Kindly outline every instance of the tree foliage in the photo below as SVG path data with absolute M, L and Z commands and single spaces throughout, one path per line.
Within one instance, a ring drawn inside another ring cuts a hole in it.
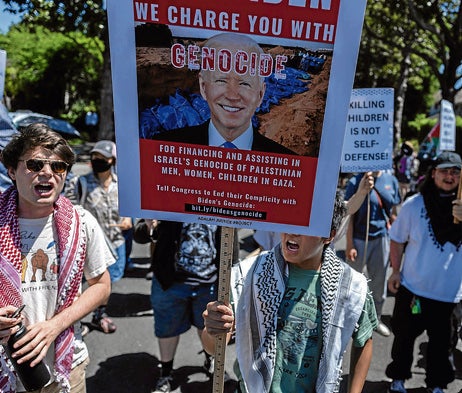
M 107 18 L 103 0 L 69 1 L 37 0 L 4 0 L 7 12 L 21 13 L 24 23 L 30 26 L 43 26 L 51 31 L 69 35 L 76 33 L 82 34 L 89 38 L 94 38 L 102 42 L 101 53 L 103 60 L 99 69 L 99 98 L 98 107 L 100 115 L 100 127 L 98 136 L 92 134 L 92 139 L 114 139 L 112 91 L 110 72 L 109 51 L 107 32 Z
M 74 120 L 86 105 L 94 105 L 98 98 L 98 92 L 100 88 L 99 73 L 102 63 L 102 43 L 99 39 L 89 38 L 79 32 L 74 32 L 66 34 L 51 32 L 43 27 L 29 28 L 23 23 L 11 29 L 6 35 L 0 35 L 0 47 L 4 48 L 7 52 L 8 59 L 5 90 L 11 101 L 13 108 L 20 109 L 29 109 L 55 116 L 68 115 L 69 120 Z
M 462 61 L 462 18 L 459 0 L 368 0 L 356 78 L 356 87 L 395 87 L 395 132 L 398 140 L 401 135 L 401 126 L 405 137 L 417 137 L 408 131 L 417 128 L 408 126 L 417 114 L 427 112 L 435 98 L 435 92 L 441 89 L 442 97 L 452 102 L 457 91 L 454 87 L 457 79 L 457 67 Z
M 408 130 L 407 122 L 413 119 L 416 113 L 426 111 L 428 99 L 433 97 L 432 78 L 424 61 L 414 54 L 412 49 L 417 40 L 416 27 L 410 18 L 410 12 L 403 0 L 394 0 L 387 2 L 380 0 L 369 0 L 365 18 L 362 41 L 357 70 L 356 83 L 362 87 L 393 87 L 395 91 L 395 117 L 394 122 L 395 142 L 398 147 L 402 131 L 407 139 L 410 135 L 406 135 Z
M 80 32 L 89 37 L 103 37 L 106 24 L 106 12 L 103 6 L 104 0 L 68 1 L 38 0 L 4 0 L 7 12 L 23 14 L 23 21 L 29 25 L 40 25 L 47 28 L 51 31 L 55 31 L 63 33 L 74 32 Z
M 417 27 L 416 31 L 418 35 L 417 42 L 419 44 L 414 47 L 414 53 L 423 59 L 431 69 L 433 73 L 437 78 L 439 82 L 443 99 L 453 102 L 455 95 L 460 88 L 456 88 L 456 81 L 461 77 L 457 71 L 462 64 L 462 10 L 460 0 L 407 0 L 411 18 Z

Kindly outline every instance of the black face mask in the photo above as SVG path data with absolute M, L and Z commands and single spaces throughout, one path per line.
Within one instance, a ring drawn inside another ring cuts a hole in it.
M 108 171 L 111 167 L 113 165 L 109 162 L 103 159 L 92 159 L 91 162 L 92 167 L 94 172 L 96 173 L 100 173 Z

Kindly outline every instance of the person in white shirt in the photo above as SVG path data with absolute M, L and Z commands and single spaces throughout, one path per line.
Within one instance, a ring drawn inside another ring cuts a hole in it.
M 67 141 L 44 124 L 37 123 L 30 125 L 13 137 L 2 153 L 2 160 L 14 184 L 0 195 L 0 329 L 3 344 L 16 329 L 18 319 L 7 318 L 5 314 L 25 304 L 22 316 L 28 332 L 15 344 L 15 350 L 12 355 L 18 363 L 30 362 L 31 367 L 43 361 L 51 374 L 47 387 L 48 392 L 85 393 L 85 368 L 88 363 L 88 353 L 78 333 L 79 321 L 99 305 L 107 301 L 110 291 L 110 279 L 107 267 L 115 261 L 105 243 L 102 231 L 94 217 L 81 207 L 74 207 L 70 201 L 61 195 L 66 176 L 75 160 L 75 156 Z M 4 393 L 21 392 L 25 390 L 0 345 L 0 391 Z M 83 274 L 89 286 L 83 291 L 81 286 Z
M 426 330 L 428 337 L 428 344 L 426 354 L 426 384 L 430 393 L 441 393 L 455 377 L 449 357 L 451 346 L 451 318 L 454 308 L 462 299 L 462 204 L 462 200 L 457 197 L 462 161 L 458 154 L 450 152 L 442 152 L 429 168 L 419 193 L 406 200 L 390 230 L 391 245 L 390 252 L 390 260 L 393 271 L 388 280 L 388 289 L 395 294 L 395 304 L 391 322 L 394 338 L 391 354 L 392 361 L 386 369 L 386 375 L 393 380 L 390 387 L 390 393 L 406 393 L 404 381 L 412 377 L 411 370 L 415 339 Z

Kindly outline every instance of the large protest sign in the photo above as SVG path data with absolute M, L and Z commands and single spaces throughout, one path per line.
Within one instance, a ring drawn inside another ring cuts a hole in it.
M 394 105 L 394 90 L 390 88 L 371 88 L 367 89 L 355 89 L 352 91 L 345 131 L 345 138 L 343 144 L 341 167 L 342 172 L 360 172 L 384 170 L 392 168 L 393 150 L 393 127 Z
M 336 0 L 274 0 L 234 2 L 198 1 L 153 1 L 109 0 L 108 8 L 118 161 L 120 209 L 123 215 L 268 230 L 327 235 L 336 187 L 346 118 L 356 62 L 365 6 L 365 0 L 344 1 Z M 256 102 L 258 107 L 248 121 L 249 127 L 236 141 L 238 149 L 223 148 L 223 128 L 244 118 Z M 238 80 L 240 89 L 217 98 L 218 92 Z M 251 97 L 241 92 L 248 86 L 259 97 Z M 219 35 L 224 32 L 234 34 L 230 40 Z M 265 80 L 264 88 L 256 80 Z M 249 43 L 250 38 L 258 47 Z

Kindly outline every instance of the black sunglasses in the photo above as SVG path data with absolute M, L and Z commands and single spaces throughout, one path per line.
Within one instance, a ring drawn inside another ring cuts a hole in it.
M 36 159 L 29 159 L 27 160 L 18 160 L 20 161 L 24 161 L 27 169 L 33 172 L 40 172 L 43 168 L 45 164 L 49 164 L 53 172 L 57 174 L 65 173 L 69 166 L 66 162 L 58 160 Z

